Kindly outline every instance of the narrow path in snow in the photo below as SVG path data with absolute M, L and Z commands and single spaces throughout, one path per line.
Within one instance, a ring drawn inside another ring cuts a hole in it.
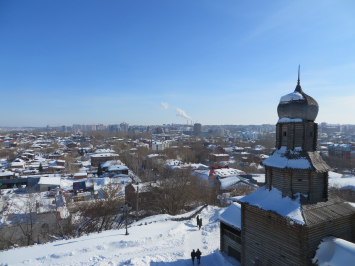
M 191 255 L 192 250 L 195 249 L 195 251 L 198 249 L 202 250 L 203 245 L 202 238 L 202 230 L 198 230 L 198 227 L 196 227 L 191 229 L 191 230 L 195 230 L 189 235 L 188 241 L 187 239 L 186 251 L 188 255 L 189 258 Z
M 194 248 L 196 252 L 197 248 L 198 249 L 202 250 L 203 245 L 202 238 L 202 228 L 200 231 L 196 225 L 196 221 L 195 219 L 186 224 L 191 228 L 187 229 L 192 233 L 189 234 L 186 243 L 185 252 L 185 258 L 189 259 L 191 261 L 189 262 L 188 260 L 186 265 L 192 265 L 191 258 L 191 253 Z M 195 265 L 197 265 L 197 259 L 195 259 Z

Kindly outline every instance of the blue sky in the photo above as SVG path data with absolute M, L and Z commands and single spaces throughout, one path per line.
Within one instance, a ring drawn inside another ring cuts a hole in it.
M 298 64 L 301 64 L 301 83 L 303 90 L 317 100 L 320 106 L 317 122 L 355 124 L 355 6 L 355 1 L 248 1 L 150 0 L 78 1 L 52 0 L 20 1 L 0 0 L 0 87 L 1 95 L 0 112 L 0 126 L 33 126 L 85 124 L 115 124 L 125 121 L 131 124 L 151 124 L 186 123 L 185 119 L 176 115 L 176 107 L 182 110 L 196 122 L 207 124 L 260 124 L 277 122 L 277 107 L 280 97 L 293 91 L 296 85 Z M 160 103 L 168 103 L 168 109 L 164 108 Z

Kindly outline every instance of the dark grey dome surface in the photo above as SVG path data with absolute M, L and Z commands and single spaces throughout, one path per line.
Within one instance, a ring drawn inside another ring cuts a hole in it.
M 298 83 L 294 92 L 298 95 L 300 94 L 304 97 L 299 99 L 285 101 L 285 102 L 280 101 L 277 110 L 279 119 L 284 118 L 300 118 L 304 120 L 308 120 L 313 121 L 315 120 L 318 114 L 319 108 L 318 103 L 311 97 L 303 92 L 301 87 Z

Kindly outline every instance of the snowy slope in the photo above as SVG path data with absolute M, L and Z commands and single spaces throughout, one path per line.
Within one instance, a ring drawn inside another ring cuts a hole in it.
M 125 236 L 125 230 L 112 230 L 68 240 L 62 240 L 47 244 L 0 252 L 0 265 L 117 265 L 133 265 L 144 266 L 148 265 L 163 266 L 163 265 L 172 266 L 191 265 L 190 253 L 192 249 L 200 249 L 202 253 L 201 264 L 206 265 L 223 265 L 227 266 L 234 265 L 240 265 L 237 261 L 224 255 L 219 252 L 219 214 L 225 210 L 209 206 L 201 212 L 200 216 L 203 220 L 203 226 L 200 232 L 197 228 L 196 223 L 196 219 L 180 222 L 166 221 L 167 215 L 150 217 L 133 224 L 129 231 L 129 235 Z

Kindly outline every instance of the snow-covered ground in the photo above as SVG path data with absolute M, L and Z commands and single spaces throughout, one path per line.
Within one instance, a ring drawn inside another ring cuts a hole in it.
M 329 172 L 329 187 L 332 187 L 342 189 L 351 189 L 355 190 L 355 178 L 353 177 L 342 178 L 343 176 L 344 175 L 333 172 Z
M 219 234 L 219 223 L 217 220 L 219 216 L 225 209 L 209 206 L 201 212 L 200 216 L 203 220 L 203 227 L 198 231 L 195 218 L 187 221 L 177 222 L 166 220 L 171 217 L 167 215 L 159 215 L 146 218 L 135 223 L 128 229 L 129 235 L 125 236 L 125 229 L 105 231 L 104 232 L 67 240 L 61 240 L 42 245 L 33 246 L 0 252 L 0 265 L 116 265 L 131 265 L 144 266 L 148 265 L 161 266 L 172 266 L 191 265 L 190 251 L 198 248 L 202 251 L 201 265 L 223 266 L 240 265 L 237 261 L 220 253 L 219 248 L 220 239 Z

